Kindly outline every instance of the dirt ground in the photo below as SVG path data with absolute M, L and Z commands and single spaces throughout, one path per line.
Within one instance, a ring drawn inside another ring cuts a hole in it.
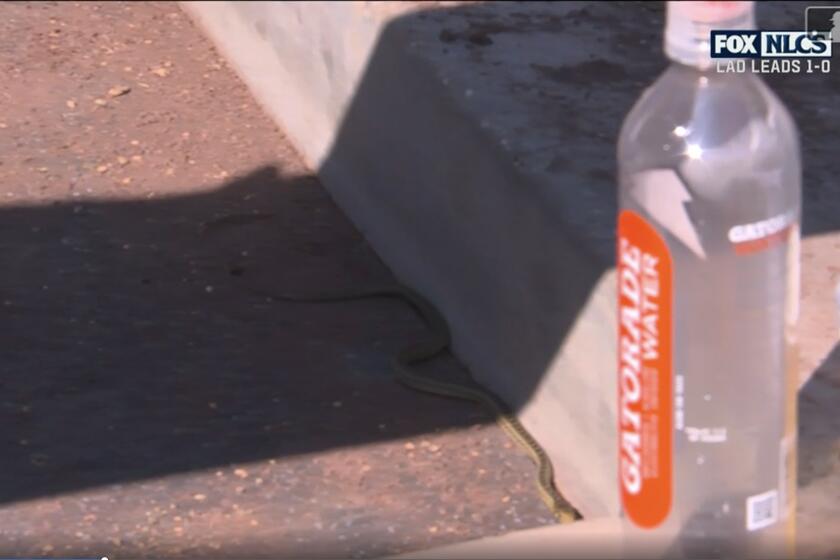
M 391 377 L 388 361 L 399 348 L 423 336 L 424 326 L 408 307 L 392 300 L 323 305 L 275 302 L 255 293 L 254 288 L 291 292 L 383 286 L 394 280 L 212 47 L 173 3 L 7 3 L 0 4 L 0 246 L 3 262 L 0 296 L 4 342 L 0 347 L 0 555 L 144 557 L 265 557 L 372 556 L 427 547 L 554 522 L 534 490 L 534 466 L 503 436 L 486 412 L 468 403 L 431 397 L 403 389 Z M 429 367 L 439 374 L 460 375 L 457 363 L 444 359 Z

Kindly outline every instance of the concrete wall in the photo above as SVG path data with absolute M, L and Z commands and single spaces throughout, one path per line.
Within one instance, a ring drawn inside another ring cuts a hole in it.
M 442 27 L 414 11 L 397 18 L 388 6 L 355 2 L 338 4 L 206 2 L 183 5 L 210 34 L 269 112 L 276 118 L 337 200 L 400 279 L 424 293 L 444 312 L 452 327 L 456 352 L 478 379 L 504 397 L 548 450 L 556 464 L 558 485 L 587 516 L 615 513 L 613 442 L 614 402 L 612 319 L 613 290 L 606 259 L 593 258 L 569 236 L 568 225 L 548 206 L 563 202 L 523 173 L 497 135 L 459 103 L 472 97 L 464 88 L 447 84 L 436 61 L 425 56 L 414 33 L 420 33 L 437 46 Z M 460 7 L 437 7 L 422 13 L 436 17 Z
M 205 30 L 292 140 L 332 194 L 399 278 L 426 295 L 443 311 L 452 326 L 455 350 L 477 379 L 503 396 L 555 460 L 557 484 L 587 517 L 616 513 L 614 292 L 612 269 L 615 219 L 614 144 L 623 115 L 665 64 L 660 54 L 662 12 L 655 2 L 636 7 L 631 18 L 620 3 L 431 3 L 326 3 L 187 2 L 182 5 Z M 806 234 L 840 229 L 837 217 L 806 191 Z M 796 29 L 797 7 L 773 6 L 774 19 Z M 811 79 L 802 95 L 829 94 L 832 85 Z M 829 182 L 828 168 L 806 167 L 806 180 Z M 831 343 L 822 343 L 817 353 L 826 354 Z

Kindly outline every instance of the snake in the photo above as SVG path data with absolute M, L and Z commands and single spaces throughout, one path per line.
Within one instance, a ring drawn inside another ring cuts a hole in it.
M 536 466 L 536 486 L 540 497 L 556 519 L 562 524 L 571 523 L 582 517 L 555 486 L 553 464 L 547 452 L 497 396 L 484 387 L 440 381 L 414 372 L 412 366 L 431 360 L 451 347 L 451 335 L 449 325 L 437 308 L 417 292 L 400 283 L 382 288 L 309 295 L 283 293 L 276 294 L 254 289 L 250 291 L 276 301 L 312 303 L 343 302 L 374 298 L 391 298 L 401 300 L 409 304 L 429 327 L 431 336 L 400 349 L 390 362 L 397 381 L 410 389 L 443 397 L 456 398 L 475 402 L 485 407 L 494 417 L 497 424 L 519 447 L 525 451 Z

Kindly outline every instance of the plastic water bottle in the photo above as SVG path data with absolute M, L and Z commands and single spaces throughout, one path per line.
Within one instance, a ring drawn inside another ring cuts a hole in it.
M 719 73 L 708 52 L 710 29 L 754 29 L 753 2 L 668 2 L 665 51 L 673 63 L 637 102 L 623 125 L 618 147 L 620 212 L 618 228 L 619 356 L 619 484 L 629 555 L 714 558 L 791 556 L 793 543 L 795 501 L 797 377 L 793 328 L 798 315 L 799 281 L 800 160 L 796 127 L 785 107 L 756 74 Z

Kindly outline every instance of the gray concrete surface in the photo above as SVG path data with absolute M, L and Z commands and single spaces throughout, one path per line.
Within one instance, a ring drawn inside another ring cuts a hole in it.
M 557 483 L 587 517 L 615 514 L 617 508 L 614 451 L 615 412 L 613 251 L 615 214 L 614 145 L 622 119 L 643 90 L 665 66 L 660 47 L 662 23 L 661 5 L 581 2 L 457 4 L 412 11 L 411 6 L 357 2 L 340 4 L 195 3 L 183 4 L 233 62 L 258 99 L 278 121 L 335 198 L 397 275 L 436 302 L 452 325 L 456 351 L 478 379 L 503 396 L 545 446 L 557 465 Z M 803 381 L 812 375 L 836 343 L 836 332 L 818 310 L 830 303 L 829 278 L 837 278 L 836 253 L 840 208 L 831 139 L 840 121 L 840 70 L 828 75 L 800 75 L 769 80 L 791 109 L 802 131 L 805 169 L 804 236 Z M 840 397 L 811 387 L 831 386 L 837 376 L 826 366 L 809 385 L 822 400 L 803 406 L 803 473 L 811 460 L 834 465 L 839 433 L 830 416 Z M 759 22 L 765 28 L 801 28 L 805 3 L 782 2 L 760 5 Z M 836 493 L 837 469 L 822 468 L 805 480 L 800 508 L 808 508 L 809 488 L 827 479 L 826 491 Z

